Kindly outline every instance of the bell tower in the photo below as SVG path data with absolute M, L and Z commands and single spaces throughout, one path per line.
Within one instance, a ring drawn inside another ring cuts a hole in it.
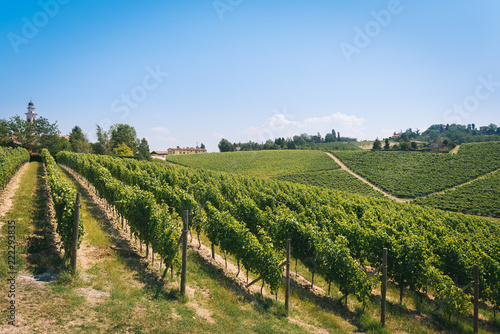
M 34 102 L 30 101 L 27 108 L 29 112 L 25 113 L 26 117 L 26 121 L 29 123 L 33 123 L 36 121 L 36 117 L 37 115 L 38 114 L 34 113 L 35 108 L 33 103 Z

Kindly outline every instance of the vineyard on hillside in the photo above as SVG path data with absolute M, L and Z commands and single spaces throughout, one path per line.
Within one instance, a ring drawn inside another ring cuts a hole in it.
M 330 170 L 339 169 L 340 167 L 321 151 L 305 150 L 274 150 L 270 151 L 253 151 L 237 152 L 219 153 L 167 156 L 168 161 L 189 167 L 205 168 L 207 169 L 232 173 L 239 173 L 251 176 L 265 178 L 274 178 L 293 174 L 304 173 L 309 173 Z
M 483 143 L 470 143 L 461 145 L 457 155 L 442 153 L 378 151 L 365 151 L 357 152 L 339 151 L 331 152 L 352 170 L 380 188 L 395 196 L 403 198 L 416 198 L 434 193 L 462 184 L 500 168 L 500 142 L 487 142 Z
M 384 197 L 382 193 L 378 191 L 376 191 L 368 185 L 344 170 L 340 169 L 333 170 L 330 170 L 317 172 L 294 174 L 286 175 L 275 178 L 279 180 L 327 188 L 349 192 L 367 196 L 378 197 Z
M 182 210 L 189 210 L 193 228 L 196 232 L 205 234 L 209 240 L 234 257 L 247 269 L 261 276 L 273 292 L 281 286 L 281 263 L 287 238 L 292 238 L 292 255 L 299 260 L 312 272 L 337 285 L 342 294 L 355 296 L 363 303 L 372 292 L 373 280 L 364 280 L 366 266 L 376 268 L 381 264 L 380 254 L 384 247 L 388 249 L 388 276 L 402 288 L 432 293 L 447 315 L 468 313 L 469 295 L 456 286 L 466 286 L 473 278 L 473 265 L 479 265 L 481 298 L 492 303 L 497 309 L 500 304 L 500 225 L 487 220 L 413 205 L 394 203 L 388 200 L 351 195 L 347 198 L 345 193 L 302 185 L 188 168 L 160 163 L 142 162 L 109 157 L 61 152 L 57 157 L 58 161 L 72 168 L 90 181 L 105 198 L 133 223 L 133 232 L 162 256 L 166 264 L 170 264 L 175 256 L 177 225 L 172 221 Z
M 267 178 L 322 187 L 375 197 L 382 197 L 382 194 L 374 190 L 369 186 L 346 172 L 340 169 L 338 165 L 324 153 L 320 151 L 297 150 L 283 151 L 267 151 L 237 152 L 198 155 L 168 156 L 166 160 L 189 167 L 203 168 L 211 170 L 235 173 L 263 178 Z
M 3 186 L 8 178 L 10 177 L 14 170 L 18 167 L 24 162 L 29 162 L 30 158 L 29 152 L 23 148 L 16 148 L 16 149 L 4 147 L 0 147 L 0 185 Z
M 454 211 L 470 214 L 483 216 L 496 217 L 500 218 L 500 171 L 496 172 L 481 179 L 476 180 L 471 183 L 443 193 L 435 194 L 425 197 L 416 199 L 414 203 L 421 205 L 426 205 L 445 210 Z

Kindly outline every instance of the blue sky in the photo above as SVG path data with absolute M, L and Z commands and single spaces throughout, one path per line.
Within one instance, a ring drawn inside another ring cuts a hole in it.
M 493 123 L 500 125 L 500 2 L 493 0 L 461 1 L 400 0 L 380 1 L 327 0 L 307 1 L 216 0 L 170 1 L 53 0 L 27 1 L 1 1 L 0 9 L 0 119 L 24 113 L 31 98 L 40 115 L 57 122 L 62 133 L 67 134 L 77 124 L 94 140 L 96 123 L 106 127 L 114 123 L 126 123 L 135 127 L 139 137 L 147 137 L 151 150 L 165 150 L 171 147 L 186 147 L 204 143 L 210 151 L 217 151 L 217 144 L 222 137 L 235 141 L 264 141 L 269 138 L 320 132 L 323 136 L 333 128 L 342 135 L 366 139 L 382 138 L 409 127 L 423 129 L 434 123 L 452 123 L 486 125 Z

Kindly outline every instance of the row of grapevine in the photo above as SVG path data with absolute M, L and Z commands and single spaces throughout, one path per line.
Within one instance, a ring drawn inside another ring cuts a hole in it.
M 369 285 L 361 283 L 364 273 L 351 256 L 346 244 L 342 238 L 333 238 L 314 227 L 303 224 L 276 224 L 274 229 L 269 229 L 270 223 L 261 219 L 264 216 L 256 206 L 252 199 L 226 187 L 226 192 L 222 196 L 220 187 L 224 186 L 225 182 L 218 183 L 213 180 L 202 180 L 191 187 L 189 192 L 192 196 L 190 202 L 175 199 L 191 196 L 176 186 L 170 187 L 165 185 L 161 186 L 159 179 L 152 175 L 167 177 L 156 168 L 151 175 L 139 168 L 135 161 L 126 162 L 116 158 L 94 156 L 94 158 L 110 170 L 114 176 L 124 181 L 131 182 L 153 192 L 159 201 L 168 201 L 172 205 L 195 208 L 194 198 L 206 212 L 206 219 L 198 219 L 202 210 L 195 210 L 194 215 L 195 227 L 199 233 L 202 228 L 213 243 L 219 245 L 223 250 L 232 254 L 248 269 L 261 275 L 267 283 L 271 285 L 271 290 L 275 290 L 279 284 L 280 271 L 277 265 L 279 258 L 273 253 L 273 245 L 280 250 L 284 249 L 283 241 L 294 233 L 294 245 L 292 254 L 309 267 L 312 271 L 324 276 L 329 281 L 337 282 L 344 293 L 356 294 L 363 300 L 371 289 Z M 256 239 L 263 245 L 262 249 L 253 251 L 252 241 Z M 154 168 L 154 165 L 142 164 L 142 168 L 148 166 Z M 269 262 L 269 257 L 275 259 Z
M 106 173 L 115 177 L 121 181 L 120 186 L 125 187 L 123 183 L 135 186 L 140 186 L 141 191 L 151 194 L 151 202 L 157 200 L 157 204 L 167 202 L 171 214 L 175 215 L 183 210 L 190 210 L 190 221 L 199 233 L 202 225 L 206 227 L 207 235 L 214 244 L 218 245 L 225 251 L 235 256 L 247 269 L 260 275 L 266 283 L 270 285 L 273 291 L 277 289 L 281 281 L 280 256 L 283 252 L 275 252 L 271 245 L 263 245 L 250 233 L 246 227 L 207 202 L 206 206 L 207 212 L 200 209 L 195 199 L 186 192 L 178 188 L 164 187 L 155 179 L 150 177 L 146 172 L 139 170 L 130 170 L 122 164 L 122 160 L 88 155 L 80 155 L 67 152 L 58 153 L 58 161 L 71 167 L 89 179 L 91 183 L 95 184 L 95 180 L 87 177 L 88 173 L 78 167 L 87 161 L 94 166 L 98 166 Z M 108 185 L 96 186 L 105 198 Z M 146 243 L 155 244 L 154 236 L 148 239 L 144 239 Z M 109 199 L 110 203 L 115 203 L 115 199 Z M 101 162 L 105 166 L 100 166 L 97 161 Z M 109 167 L 109 170 L 104 167 Z
M 22 148 L 18 148 L 0 147 L 0 185 L 3 185 L 10 176 L 15 169 L 23 163 L 29 161 L 30 157 L 29 153 L 26 149 Z
M 61 239 L 63 246 L 65 259 L 70 257 L 73 240 L 74 218 L 75 211 L 76 190 L 67 182 L 62 178 L 57 169 L 57 166 L 53 157 L 52 157 L 47 149 L 43 149 L 41 152 L 41 157 L 46 169 L 48 182 L 50 187 L 51 196 L 53 201 L 57 223 L 57 231 Z M 84 235 L 84 227 L 81 216 L 79 221 L 78 248 Z
M 500 302 L 500 226 L 487 220 L 405 204 L 398 204 L 387 200 L 352 196 L 348 198 L 342 193 L 297 185 L 197 170 L 196 171 L 164 164 L 128 161 L 129 168 L 146 170 L 152 178 L 157 178 L 164 186 L 179 187 L 191 193 L 199 201 L 208 198 L 245 223 L 259 239 L 269 238 L 278 247 L 292 232 L 278 233 L 285 225 L 280 220 L 280 214 L 285 211 L 293 222 L 291 226 L 311 229 L 311 233 L 329 233 L 332 241 L 342 235 L 346 238 L 350 256 L 356 259 L 359 264 L 375 267 L 380 264 L 379 254 L 382 247 L 388 247 L 389 276 L 402 287 L 408 287 L 413 290 L 424 290 L 429 286 L 436 296 L 447 302 L 447 308 L 458 311 L 466 309 L 467 302 L 466 295 L 452 283 L 466 286 L 473 278 L 473 266 L 478 263 L 481 273 L 481 297 L 498 306 Z M 292 237 L 294 248 L 304 249 L 302 256 L 296 252 L 294 256 L 302 260 L 313 271 L 318 269 L 323 260 L 303 237 Z M 335 269 L 340 272 L 349 271 L 346 265 Z M 460 303 L 451 300 L 449 296 L 455 296 Z M 322 244 L 316 238 L 312 245 Z M 356 293 L 360 294 L 364 287 L 360 287 Z M 336 281 L 330 277 L 324 277 L 329 281 Z M 354 274 L 353 282 L 357 281 Z
M 444 210 L 455 211 L 470 214 L 483 216 L 500 218 L 500 172 L 498 169 L 496 172 L 474 181 L 471 183 L 443 193 L 439 193 L 416 199 L 414 203 L 421 205 L 426 205 Z
M 161 205 L 157 204 L 152 193 L 138 188 L 126 185 L 122 182 L 113 177 L 109 171 L 88 157 L 81 155 L 73 154 L 66 152 L 62 152 L 57 155 L 58 162 L 63 163 L 77 172 L 91 183 L 102 197 L 115 206 L 120 215 L 127 219 L 129 225 L 132 231 L 142 242 L 152 246 L 154 252 L 158 253 L 163 260 L 167 268 L 177 259 L 178 247 L 177 243 L 179 235 L 177 224 L 178 217 L 174 216 L 170 213 L 167 205 Z
M 352 170 L 383 190 L 395 196 L 403 198 L 415 198 L 435 193 L 462 184 L 500 168 L 500 142 L 485 142 L 483 143 L 469 143 L 461 145 L 457 155 L 447 154 L 418 152 L 370 151 L 339 151 L 331 152 L 336 156 Z
M 189 203 L 195 207 L 198 228 L 203 230 L 210 237 L 212 242 L 220 244 L 226 251 L 236 253 L 236 249 L 230 250 L 233 240 L 240 239 L 245 228 L 271 254 L 279 254 L 287 237 L 292 239 L 292 253 L 312 271 L 321 275 L 328 281 L 337 283 L 342 292 L 356 295 L 362 300 L 370 290 L 370 283 L 362 281 L 363 273 L 359 266 L 379 266 L 381 248 L 389 248 L 388 264 L 390 277 L 401 286 L 417 291 L 430 287 L 436 297 L 442 300 L 450 311 L 459 312 L 465 310 L 467 305 L 467 295 L 453 284 L 466 285 L 472 280 L 473 264 L 480 265 L 482 298 L 498 306 L 500 301 L 499 277 L 500 269 L 500 226 L 486 220 L 405 204 L 399 204 L 383 199 L 368 198 L 353 195 L 346 198 L 345 193 L 293 184 L 186 168 L 164 164 L 95 156 L 85 156 L 112 170 L 113 176 L 144 189 L 149 188 L 155 195 L 157 201 L 179 206 Z M 225 232 L 226 227 L 234 227 L 237 231 L 232 234 Z M 231 244 L 223 239 L 226 235 L 231 235 Z M 72 159 L 78 159 L 78 155 L 64 154 Z M 190 198 L 185 204 L 179 198 Z M 220 225 L 227 226 L 220 230 L 215 229 Z M 240 253 L 238 259 L 247 255 Z M 269 276 L 266 282 L 272 284 Z

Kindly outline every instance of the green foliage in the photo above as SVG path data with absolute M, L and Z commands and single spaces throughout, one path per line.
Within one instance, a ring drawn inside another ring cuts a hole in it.
M 179 233 L 176 226 L 177 216 L 169 212 L 169 206 L 157 204 L 155 198 L 151 192 L 127 185 L 113 177 L 109 171 L 96 162 L 96 158 L 109 159 L 113 158 L 105 156 L 78 154 L 67 152 L 60 152 L 57 157 L 59 162 L 72 168 L 79 173 L 95 186 L 100 195 L 115 206 L 120 214 L 127 219 L 133 233 L 146 243 L 152 245 L 153 249 L 162 257 L 167 267 L 175 261 L 178 252 L 177 241 Z M 121 159 L 115 158 L 118 163 Z M 136 175 L 139 180 L 140 175 Z
M 149 145 L 146 139 L 144 138 L 142 138 L 138 149 L 138 153 L 141 158 L 145 160 L 152 160 L 150 150 Z
M 53 157 L 52 157 L 47 149 L 43 149 L 41 153 L 42 161 L 45 165 L 47 173 L 47 178 L 50 186 L 51 194 L 54 204 L 55 212 L 57 223 L 57 231 L 61 239 L 65 253 L 63 257 L 69 258 L 73 242 L 74 216 L 74 212 L 76 197 L 76 190 L 61 177 L 57 169 L 57 166 Z M 84 230 L 82 218 L 80 216 L 79 228 L 78 248 L 83 238 Z
M 75 126 L 72 130 L 69 136 L 69 141 L 71 145 L 71 148 L 73 152 L 82 153 L 92 153 L 92 148 L 90 143 L 89 142 L 87 137 L 79 126 Z
M 12 148 L 0 147 L 0 185 L 3 185 L 10 176 L 15 169 L 24 162 L 28 162 L 30 160 L 30 156 L 27 150 L 23 148 L 18 148 L 14 149 Z
M 134 155 L 138 150 L 139 144 L 140 144 L 135 128 L 127 124 L 115 124 L 109 129 L 110 135 L 110 146 L 113 150 L 119 146 L 120 144 L 124 144 L 129 147 L 132 151 Z
M 204 232 L 212 242 L 231 254 L 262 277 L 274 289 L 279 286 L 280 273 L 276 269 L 283 255 L 286 238 L 292 239 L 292 255 L 300 260 L 311 271 L 338 285 L 340 291 L 365 301 L 371 290 L 371 281 L 363 282 L 365 274 L 362 268 L 368 266 L 375 268 L 379 266 L 382 248 L 388 248 L 389 278 L 413 291 L 428 286 L 436 295 L 436 299 L 448 314 L 459 314 L 467 311 L 466 294 L 450 283 L 466 286 L 472 279 L 474 263 L 481 267 L 480 284 L 483 298 L 498 306 L 499 300 L 500 225 L 483 219 L 412 205 L 395 203 L 389 200 L 365 197 L 321 188 L 199 169 L 192 169 L 161 162 L 138 161 L 91 155 L 78 155 L 64 152 L 58 155 L 59 160 L 69 164 L 89 179 L 104 197 L 116 205 L 120 212 L 126 213 L 128 207 L 135 206 L 133 217 L 141 217 L 141 224 L 132 224 L 134 233 L 155 244 L 165 227 L 158 228 L 159 223 L 147 218 L 154 212 L 168 213 L 163 222 L 176 213 L 188 208 L 195 230 Z M 138 200 L 117 200 L 113 194 L 133 191 Z M 166 243 L 175 254 L 175 233 L 169 232 Z M 166 203 L 163 209 L 152 210 L 144 207 L 162 206 L 158 203 Z
M 226 139 L 222 138 L 218 145 L 220 152 L 229 152 L 234 150 L 234 146 Z
M 359 194 L 367 196 L 378 197 L 384 197 L 381 192 L 376 191 L 368 185 L 344 170 L 340 169 L 336 169 L 332 170 L 329 170 L 305 173 L 284 175 L 275 178 L 278 180 L 286 181 L 308 185 L 317 186 L 344 191 L 346 192 Z
M 166 156 L 167 160 L 186 166 L 203 168 L 234 173 L 241 173 L 246 175 L 267 178 L 272 178 L 301 173 L 315 172 L 327 170 L 332 170 L 340 168 L 332 159 L 322 152 L 318 151 L 300 150 L 290 150 L 286 151 L 257 151 L 241 152 L 219 153 Z
M 113 149 L 115 155 L 118 156 L 123 156 L 127 157 L 133 156 L 133 153 L 131 149 L 124 143 L 120 143 L 118 146 Z
M 490 142 L 486 143 L 477 143 L 463 144 L 456 155 L 438 153 L 381 151 L 343 152 L 337 151 L 333 153 L 338 157 L 352 170 L 372 183 L 393 195 L 404 198 L 415 198 L 437 192 L 464 183 L 494 170 L 500 168 L 500 142 Z
M 455 211 L 469 214 L 492 217 L 496 217 L 500 218 L 500 172 L 497 171 L 493 173 L 463 186 L 441 193 L 433 194 L 426 197 L 416 199 L 415 203 L 421 205 L 425 205 L 449 211 Z
M 380 150 L 381 148 L 381 142 L 378 138 L 374 141 L 372 149 L 375 150 Z

